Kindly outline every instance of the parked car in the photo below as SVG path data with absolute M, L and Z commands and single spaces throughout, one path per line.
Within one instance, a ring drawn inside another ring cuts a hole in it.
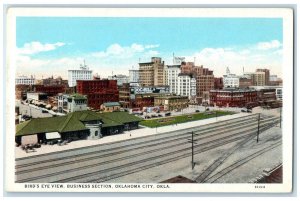
M 171 116 L 171 113 L 169 112 L 164 114 L 166 115 L 164 116 Z
M 247 110 L 243 109 L 242 108 L 241 112 L 247 112 Z

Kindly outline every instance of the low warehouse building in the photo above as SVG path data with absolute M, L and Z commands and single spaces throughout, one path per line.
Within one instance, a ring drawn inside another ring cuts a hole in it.
M 138 128 L 138 125 L 141 119 L 133 115 L 123 112 L 102 113 L 98 113 L 90 111 L 77 111 L 68 114 L 64 116 L 32 119 L 23 123 L 16 125 L 16 134 L 15 139 L 17 144 L 22 144 L 22 136 L 36 135 L 39 142 L 46 142 L 50 140 L 47 136 L 51 135 L 54 133 L 60 134 L 60 139 L 65 140 L 70 139 L 74 140 L 83 139 L 98 139 L 103 136 L 121 133 L 125 130 L 129 130 Z

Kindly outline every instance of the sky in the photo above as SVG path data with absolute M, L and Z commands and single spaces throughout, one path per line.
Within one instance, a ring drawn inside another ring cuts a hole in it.
M 106 77 L 113 74 L 128 74 L 129 69 L 138 69 L 138 63 L 151 61 L 151 57 L 162 57 L 166 65 L 172 65 L 173 52 L 176 56 L 185 57 L 187 61 L 195 61 L 197 65 L 201 65 L 214 71 L 214 75 L 219 77 L 225 74 L 227 66 L 232 73 L 241 75 L 244 67 L 245 72 L 254 72 L 256 68 L 269 68 L 272 74 L 282 75 L 282 44 L 283 36 L 282 19 L 278 18 L 142 18 L 98 17 L 17 17 L 16 40 L 17 75 L 35 75 L 38 79 L 53 76 L 61 76 L 67 78 L 67 69 L 78 69 L 85 59 L 86 65 L 101 77 Z

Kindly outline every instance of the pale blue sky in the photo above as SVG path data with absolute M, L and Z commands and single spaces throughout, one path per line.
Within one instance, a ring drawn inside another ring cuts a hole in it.
M 17 74 L 33 74 L 46 76 L 50 74 L 66 76 L 67 68 L 77 68 L 84 58 L 89 67 L 103 77 L 110 75 L 112 70 L 116 73 L 123 73 L 128 74 L 128 69 L 133 66 L 137 67 L 139 58 L 143 61 L 149 61 L 152 56 L 161 56 L 167 64 L 171 64 L 173 51 L 177 56 L 184 56 L 193 61 L 196 56 L 196 63 L 212 69 L 217 76 L 224 74 L 226 66 L 230 66 L 231 72 L 239 74 L 243 65 L 246 71 L 253 71 L 255 67 L 262 68 L 270 68 L 272 73 L 281 74 L 282 32 L 282 19 L 254 18 L 108 18 L 32 17 L 17 17 L 17 37 L 18 59 Z

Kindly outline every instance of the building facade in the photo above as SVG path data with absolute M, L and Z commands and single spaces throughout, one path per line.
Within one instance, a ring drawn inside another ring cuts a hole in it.
M 239 80 L 239 88 L 247 88 L 253 85 L 252 79 L 249 79 L 245 77 L 240 77 Z
M 196 79 L 194 75 L 192 74 L 180 73 L 178 76 L 177 96 L 178 95 L 185 96 L 188 96 L 189 100 L 194 101 L 195 101 L 196 95 Z
M 178 75 L 179 75 L 181 71 L 180 68 L 182 66 L 178 65 L 167 65 L 167 73 L 166 71 L 167 77 L 167 85 L 170 86 L 170 93 L 177 94 L 178 92 Z
M 129 71 L 129 82 L 139 82 L 139 70 L 132 69 L 130 70 Z
M 60 93 L 64 93 L 66 89 L 67 88 L 63 85 L 35 85 L 34 84 L 33 89 L 34 92 L 45 93 L 50 96 L 55 96 L 59 94 Z
M 63 80 L 60 76 L 56 78 L 53 78 L 53 76 L 45 79 L 43 79 L 41 81 L 41 85 L 48 86 L 58 85 L 62 85 L 66 87 L 67 89 L 68 85 L 68 80 Z
M 86 96 L 78 95 L 79 94 L 75 94 L 70 96 L 67 98 L 68 103 L 67 101 L 67 108 L 68 112 L 83 111 L 87 110 L 87 100 Z
M 162 61 L 160 57 L 152 57 L 150 62 L 143 63 L 139 63 L 139 81 L 142 86 L 154 86 L 165 85 L 164 80 L 165 74 L 164 65 L 164 61 Z
M 100 108 L 103 112 L 113 112 L 120 111 L 121 106 L 119 102 L 106 102 L 108 103 L 103 103 Z
M 239 77 L 234 74 L 231 74 L 228 66 L 226 70 L 226 75 L 223 76 L 224 89 L 225 88 L 238 88 L 239 86 Z
M 259 72 L 263 72 L 265 76 L 264 77 L 265 80 L 263 81 L 265 81 L 263 85 L 258 85 L 261 86 L 265 85 L 268 86 L 269 85 L 270 77 L 270 70 L 268 69 L 256 69 L 256 73 Z
M 222 77 L 218 78 L 214 78 L 214 89 L 223 89 L 224 88 L 223 79 Z
M 212 71 L 207 68 L 202 67 L 204 66 L 195 66 L 194 62 L 182 62 L 181 67 L 181 73 L 186 73 L 191 74 L 191 73 L 195 75 L 196 77 L 196 99 L 198 103 L 202 103 L 206 96 L 209 92 L 210 90 L 214 89 L 214 78 L 213 71 Z
M 248 105 L 252 105 L 257 103 L 258 102 L 258 98 L 257 91 L 254 89 L 243 89 L 229 88 L 225 88 L 221 90 L 211 90 L 210 93 L 210 105 L 222 107 L 247 107 Z
M 253 82 L 254 86 L 264 86 L 266 85 L 266 81 L 265 72 L 255 72 L 254 75 L 254 80 Z
M 69 87 L 73 87 L 76 86 L 77 82 L 77 80 L 92 80 L 92 70 L 88 70 L 90 69 L 85 64 L 84 62 L 84 65 L 80 65 L 80 69 L 70 70 L 68 70 L 68 83 Z
M 88 107 L 90 107 L 94 109 L 100 109 L 100 107 L 103 103 L 108 102 L 118 102 L 119 100 L 119 94 L 116 80 L 77 80 L 77 93 L 81 94 L 82 95 L 87 95 L 88 103 Z
M 34 85 L 35 83 L 35 77 L 31 75 L 30 77 L 24 76 L 18 76 L 15 80 L 15 85 Z
M 178 111 L 188 107 L 189 100 L 187 96 L 159 96 L 154 98 L 154 106 L 163 106 L 165 111 L 171 111 L 175 110 Z
M 118 75 L 108 76 L 108 79 L 111 80 L 115 80 L 117 81 L 117 85 L 120 86 L 124 85 L 122 84 L 124 83 L 128 83 L 129 81 L 129 77 L 125 75 L 119 74 Z

